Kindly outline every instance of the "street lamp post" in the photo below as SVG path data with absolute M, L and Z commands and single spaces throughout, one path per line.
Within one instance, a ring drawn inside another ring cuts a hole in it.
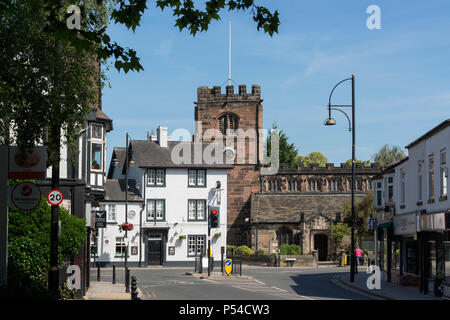
M 354 237 L 354 228 L 355 206 L 355 195 L 354 197 L 355 191 L 355 77 L 353 74 L 352 77 L 343 80 L 336 84 L 332 90 L 329 97 L 329 102 L 328 107 L 329 117 L 325 121 L 324 125 L 335 125 L 336 121 L 331 117 L 331 110 L 341 111 L 346 117 L 349 123 L 349 129 L 352 133 L 352 172 L 351 195 L 351 257 L 350 280 L 352 282 L 354 282 L 356 262 L 355 258 Z M 352 85 L 352 105 L 331 105 L 331 99 L 332 95 L 337 86 L 346 81 L 351 81 Z M 351 107 L 352 113 L 352 118 L 351 120 L 345 112 L 339 108 L 343 107 Z

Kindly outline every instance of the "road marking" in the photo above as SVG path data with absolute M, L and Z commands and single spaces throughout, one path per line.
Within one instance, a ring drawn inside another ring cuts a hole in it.
M 288 292 L 288 291 L 274 286 L 270 286 L 273 288 L 280 291 L 284 292 Z

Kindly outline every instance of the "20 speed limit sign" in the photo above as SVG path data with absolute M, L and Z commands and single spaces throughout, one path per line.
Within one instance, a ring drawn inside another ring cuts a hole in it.
M 61 191 L 59 190 L 53 189 L 55 190 L 52 190 L 48 193 L 47 198 L 48 202 L 53 206 L 57 206 L 62 203 L 63 199 L 63 195 Z

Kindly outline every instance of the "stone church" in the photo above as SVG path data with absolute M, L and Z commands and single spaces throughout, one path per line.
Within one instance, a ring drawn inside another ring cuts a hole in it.
M 234 86 L 226 86 L 226 92 L 222 94 L 220 86 L 208 87 L 198 87 L 195 111 L 195 127 L 194 140 L 206 142 L 216 140 L 208 135 L 208 130 L 215 130 L 221 133 L 224 140 L 224 152 L 229 152 L 234 168 L 228 171 L 228 180 L 227 237 L 229 245 L 246 245 L 255 250 L 263 250 L 267 253 L 274 250 L 284 243 L 301 245 L 303 254 L 309 254 L 313 250 L 319 250 L 319 260 L 331 259 L 336 249 L 334 242 L 329 236 L 328 229 L 331 224 L 341 221 L 342 211 L 351 194 L 351 166 L 342 163 L 339 167 L 329 164 L 324 167 L 315 166 L 290 168 L 282 165 L 276 175 L 261 175 L 264 154 L 263 111 L 260 86 L 254 84 L 248 93 L 245 85 L 239 85 L 238 93 L 234 92 Z M 373 187 L 370 178 L 381 170 L 376 163 L 368 167 L 356 166 L 356 197 L 360 198 Z M 236 134 L 237 131 L 246 133 L 244 135 Z

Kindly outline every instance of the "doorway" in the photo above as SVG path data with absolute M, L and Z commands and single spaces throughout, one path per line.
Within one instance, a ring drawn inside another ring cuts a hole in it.
M 318 251 L 318 260 L 321 261 L 325 261 L 327 260 L 328 250 L 328 236 L 323 234 L 317 234 L 315 235 L 314 236 L 314 249 Z
M 148 247 L 147 251 L 148 255 L 148 265 L 162 265 L 163 261 L 163 237 L 162 233 L 157 232 L 153 232 L 149 234 L 148 239 Z

